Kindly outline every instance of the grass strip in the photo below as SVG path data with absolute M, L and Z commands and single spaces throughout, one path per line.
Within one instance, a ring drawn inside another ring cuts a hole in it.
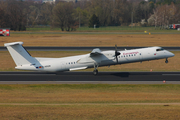
M 43 85 L 39 84 L 41 85 L 0 85 L 0 91 L 1 95 L 0 99 L 0 103 L 44 103 L 51 104 L 72 103 L 90 103 L 94 104 L 99 103 L 97 104 L 106 103 L 179 103 L 180 97 L 180 85 L 125 85 L 119 85 L 97 84 L 74 84 L 76 85 L 66 84 Z
M 79 120 L 83 119 L 90 120 L 95 119 L 99 120 L 110 119 L 114 120 L 121 119 L 131 119 L 135 120 L 148 119 L 179 119 L 180 117 L 179 113 L 180 109 L 179 105 L 180 103 L 180 85 L 124 85 L 92 84 L 87 84 L 65 85 L 67 84 L 59 85 L 42 85 L 0 85 L 0 117 L 2 120 L 11 119 L 23 119 L 30 120 L 35 119 L 39 120 L 41 119 L 45 120 L 54 119 Z

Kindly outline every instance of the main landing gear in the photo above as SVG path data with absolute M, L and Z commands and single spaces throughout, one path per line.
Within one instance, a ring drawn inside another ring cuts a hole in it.
M 98 70 L 97 69 L 93 71 L 93 74 L 96 75 L 98 74 Z
M 168 63 L 168 59 L 167 57 L 165 63 Z
M 98 69 L 97 71 L 98 66 L 95 62 L 94 65 L 94 69 L 93 74 L 96 75 L 98 74 Z

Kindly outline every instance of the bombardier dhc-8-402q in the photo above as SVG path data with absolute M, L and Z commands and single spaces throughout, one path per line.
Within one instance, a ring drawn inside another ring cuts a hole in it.
M 94 68 L 93 72 L 95 75 L 99 73 L 98 72 L 97 68 L 103 66 L 108 66 L 112 65 L 129 63 L 146 61 L 153 60 L 161 59 L 165 59 L 165 63 L 168 63 L 168 58 L 174 56 L 174 54 L 166 50 L 165 50 L 161 47 L 149 47 L 145 48 L 128 50 L 118 51 L 116 46 L 115 45 L 115 50 L 103 51 L 102 52 L 99 48 L 93 49 L 91 53 L 82 55 L 74 56 L 59 58 L 52 58 L 32 57 L 22 46 L 23 42 L 14 42 L 12 43 L 8 43 L 4 44 L 7 48 L 11 55 L 14 61 L 17 66 L 15 67 L 16 69 L 25 70 L 30 70 L 41 71 L 52 72 L 69 71 L 85 69 L 90 68 Z

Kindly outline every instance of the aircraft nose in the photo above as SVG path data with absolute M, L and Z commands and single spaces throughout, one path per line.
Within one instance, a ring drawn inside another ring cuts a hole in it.
M 176 56 L 174 54 L 168 51 L 167 57 L 171 57 Z
M 171 53 L 171 57 L 175 56 L 175 54 Z

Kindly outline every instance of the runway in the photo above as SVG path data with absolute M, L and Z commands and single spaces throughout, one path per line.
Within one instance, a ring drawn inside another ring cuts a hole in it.
M 180 72 L 101 72 L 96 76 L 94 76 L 92 72 L 65 72 L 55 73 L 35 72 L 0 72 L 0 84 L 180 84 Z

